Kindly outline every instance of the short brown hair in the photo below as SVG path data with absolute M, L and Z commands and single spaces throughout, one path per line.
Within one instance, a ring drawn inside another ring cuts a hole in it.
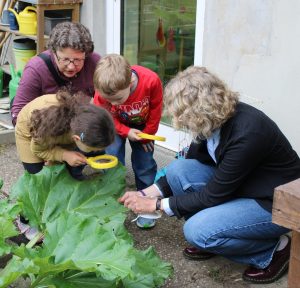
M 93 80 L 94 80 L 94 85 L 97 90 L 101 93 L 108 95 L 113 95 L 119 91 L 125 89 L 130 85 L 131 77 L 131 68 L 129 63 L 123 56 L 116 54 L 108 54 L 99 61 L 96 67 Z
M 61 22 L 52 29 L 48 43 L 48 48 L 55 52 L 64 48 L 71 48 L 75 50 L 78 50 L 87 54 L 92 53 L 94 49 L 94 45 L 89 30 L 85 26 L 80 23 L 68 22 Z

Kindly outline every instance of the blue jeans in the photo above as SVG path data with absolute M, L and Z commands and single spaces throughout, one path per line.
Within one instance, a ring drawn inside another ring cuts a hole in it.
M 156 175 L 157 169 L 157 165 L 153 157 L 153 151 L 149 152 L 146 152 L 139 141 L 129 141 L 132 150 L 131 157 L 132 166 L 134 173 L 137 190 L 143 189 L 153 184 Z M 123 165 L 125 165 L 125 149 L 126 139 L 116 135 L 116 138 L 113 144 L 112 144 L 106 148 L 106 153 L 112 155 L 116 156 Z
M 254 266 L 258 268 L 264 268 L 268 266 L 276 249 L 280 236 L 288 232 L 289 230 L 272 223 L 272 214 L 261 207 L 254 199 L 242 198 L 238 198 L 222 204 L 202 210 L 189 217 L 185 223 L 183 229 L 186 240 L 192 245 L 210 252 L 221 255 L 229 259 L 237 262 Z M 214 173 L 215 168 L 201 163 L 196 160 L 187 159 L 172 162 L 168 167 L 166 176 L 171 189 L 175 195 L 180 195 L 197 191 L 210 180 Z

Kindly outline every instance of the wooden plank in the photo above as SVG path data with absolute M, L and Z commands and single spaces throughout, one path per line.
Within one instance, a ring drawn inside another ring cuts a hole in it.
M 37 45 L 37 54 L 39 54 L 45 50 L 45 46 L 44 27 L 44 22 L 45 24 L 44 17 L 44 13 L 45 9 L 44 6 L 40 5 L 38 6 L 37 7 L 37 40 L 38 38 Z
M 272 222 L 295 231 L 300 232 L 300 177 L 299 179 L 277 187 L 275 189 L 273 205 L 272 216 Z
M 9 32 L 16 35 L 23 36 L 27 38 L 34 39 L 32 40 L 37 40 L 37 36 L 35 35 L 30 35 L 24 34 L 19 32 L 19 30 L 10 30 L 9 26 L 1 26 L 0 24 L 0 30 L 3 31 Z
M 80 7 L 81 6 L 77 5 L 73 8 L 75 9 L 72 9 L 72 22 L 79 22 L 80 18 Z
M 291 253 L 289 266 L 288 283 L 288 287 L 293 288 L 300 288 L 299 273 L 300 275 L 300 233 L 294 231 L 292 237 Z

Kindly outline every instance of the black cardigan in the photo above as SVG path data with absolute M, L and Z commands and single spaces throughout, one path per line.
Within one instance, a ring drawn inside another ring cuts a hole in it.
M 235 114 L 221 127 L 220 142 L 215 152 L 217 162 L 214 176 L 201 190 L 194 193 L 188 193 L 178 196 L 174 196 L 167 181 L 166 177 L 162 177 L 156 183 L 163 193 L 165 197 L 169 197 L 169 201 L 170 207 L 177 217 L 193 214 L 205 208 L 212 207 L 236 198 L 251 198 L 256 200 L 266 210 L 271 211 L 272 207 L 274 188 L 280 185 L 287 183 L 300 177 L 300 159 L 276 124 L 262 112 L 251 106 L 240 102 L 237 106 Z M 215 165 L 207 151 L 206 144 L 206 139 L 198 144 L 192 143 L 186 158 L 196 159 L 204 164 Z

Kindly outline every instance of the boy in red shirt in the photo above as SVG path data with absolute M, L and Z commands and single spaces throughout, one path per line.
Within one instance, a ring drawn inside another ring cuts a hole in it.
M 141 66 L 135 65 L 131 66 L 123 56 L 115 54 L 110 54 L 100 59 L 97 65 L 94 76 L 94 83 L 96 91 L 94 98 L 94 104 L 106 108 L 113 116 L 117 134 L 115 142 L 106 149 L 106 153 L 117 156 L 120 162 L 125 166 L 125 148 L 126 138 L 128 138 L 132 151 L 131 158 L 137 190 L 141 190 L 153 184 L 157 169 L 156 161 L 153 159 L 154 145 L 154 141 L 143 140 L 138 136 L 141 132 L 154 135 L 157 132 L 162 112 L 162 84 L 157 74 L 150 70 Z M 155 221 L 147 221 L 143 218 L 139 218 L 137 224 L 141 228 L 154 227 Z

